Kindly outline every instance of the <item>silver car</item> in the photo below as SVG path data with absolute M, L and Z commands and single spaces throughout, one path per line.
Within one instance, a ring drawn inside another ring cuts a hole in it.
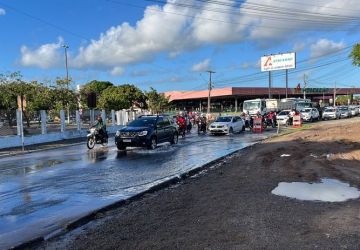
M 245 131 L 245 123 L 243 119 L 241 117 L 237 116 L 220 116 L 214 121 L 216 122 L 211 123 L 208 129 L 210 134 L 230 134 L 238 132 Z
M 306 108 L 300 111 L 301 117 L 303 121 L 307 121 L 312 122 L 316 120 L 319 120 L 319 111 L 315 108 Z
M 279 112 L 276 117 L 277 122 L 281 125 L 285 125 L 287 124 L 289 119 L 289 115 L 291 111 L 292 110 L 284 110 L 280 112 Z
M 340 117 L 343 118 L 350 118 L 352 116 L 349 107 L 345 106 L 340 106 L 339 109 L 340 113 Z
M 349 106 L 349 110 L 350 110 L 352 116 L 357 116 L 359 113 L 359 109 L 355 106 Z
M 338 108 L 336 107 L 326 107 L 323 112 L 322 116 L 322 120 L 333 119 L 340 119 L 340 112 Z

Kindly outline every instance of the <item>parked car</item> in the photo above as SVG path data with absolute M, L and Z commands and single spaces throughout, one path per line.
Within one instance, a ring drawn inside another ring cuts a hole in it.
M 355 106 L 350 106 L 349 109 L 351 113 L 351 116 L 357 116 L 359 113 L 359 109 Z
M 289 119 L 289 115 L 291 111 L 292 110 L 284 110 L 280 112 L 279 112 L 276 117 L 277 121 L 280 125 L 285 125 L 287 124 Z
M 340 117 L 343 118 L 350 118 L 352 116 L 351 113 L 351 112 L 348 106 L 340 106 L 339 109 L 340 113 Z
M 300 112 L 302 120 L 305 121 L 313 122 L 314 120 L 318 120 L 320 119 L 319 115 L 319 111 L 315 108 L 306 108 L 300 111 Z
M 333 119 L 340 119 L 340 112 L 338 108 L 336 107 L 327 107 L 325 108 L 324 108 L 322 116 L 322 120 Z
M 243 131 L 245 130 L 245 123 L 243 119 L 241 117 L 237 116 L 220 116 L 214 121 L 216 122 L 211 123 L 208 130 L 210 134 L 230 134 Z
M 178 141 L 178 131 L 176 127 L 170 117 L 164 116 L 142 116 L 137 119 L 131 122 L 125 127 L 117 131 L 115 137 L 115 144 L 119 150 L 124 150 L 128 147 L 146 147 L 149 149 L 155 149 L 159 143 L 168 142 L 175 145 Z

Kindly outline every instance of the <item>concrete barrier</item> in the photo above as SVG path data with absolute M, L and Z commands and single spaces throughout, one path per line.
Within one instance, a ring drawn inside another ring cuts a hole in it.
M 24 137 L 24 145 L 27 146 L 37 144 L 52 142 L 64 140 L 68 139 L 72 139 L 86 137 L 87 133 L 86 129 L 81 130 L 69 130 L 62 132 L 43 134 L 28 136 Z M 18 135 L 14 136 L 10 136 L 0 137 L 0 149 L 3 149 L 15 147 L 21 147 L 22 143 L 21 140 L 21 136 Z M 107 128 L 107 133 L 114 133 L 123 126 L 122 125 L 118 126 L 112 126 Z

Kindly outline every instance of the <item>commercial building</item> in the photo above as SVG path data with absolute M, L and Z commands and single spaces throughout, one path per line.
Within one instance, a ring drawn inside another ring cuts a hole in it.
M 269 89 L 265 87 L 256 87 L 252 88 L 246 87 L 226 87 L 228 88 L 214 89 L 211 92 L 211 111 L 215 112 L 234 111 L 238 111 L 242 110 L 242 105 L 245 100 L 260 98 L 269 98 Z M 206 112 L 209 90 L 201 90 L 199 91 L 175 91 L 165 92 L 165 95 L 169 97 L 171 101 L 178 110 L 199 111 Z M 305 93 L 307 98 L 322 105 L 332 103 L 334 91 L 334 88 L 306 88 Z M 336 91 L 336 95 L 349 95 L 360 94 L 360 88 L 338 88 Z M 272 98 L 279 99 L 286 97 L 286 88 L 272 88 L 270 94 Z M 304 90 L 299 87 L 295 88 L 287 88 L 288 97 L 295 97 L 304 98 Z

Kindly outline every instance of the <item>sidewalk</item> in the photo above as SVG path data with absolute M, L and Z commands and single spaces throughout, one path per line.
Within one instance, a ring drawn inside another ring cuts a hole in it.
M 16 147 L 12 148 L 0 149 L 0 158 L 22 154 L 23 154 L 44 150 L 49 150 L 51 149 L 64 147 L 85 143 L 86 141 L 86 137 L 84 138 L 79 138 L 69 139 L 58 141 L 46 143 L 30 145 L 24 147 L 24 151 L 22 151 L 22 147 Z

